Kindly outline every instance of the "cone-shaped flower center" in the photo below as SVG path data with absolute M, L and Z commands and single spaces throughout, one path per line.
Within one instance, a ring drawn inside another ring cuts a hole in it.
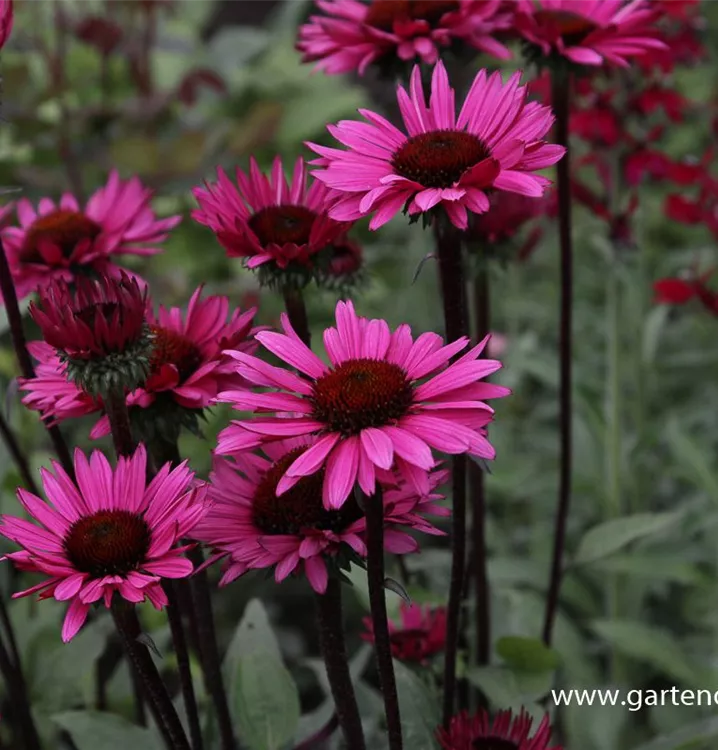
M 453 186 L 460 179 L 464 172 L 490 156 L 490 153 L 480 139 L 465 131 L 441 130 L 412 136 L 394 155 L 391 163 L 395 172 L 428 188 L 447 188 Z
M 69 560 L 76 569 L 97 578 L 107 575 L 125 575 L 131 571 L 138 569 L 145 559 L 149 549 L 151 538 L 151 531 L 144 519 L 138 515 L 124 510 L 104 510 L 77 520 L 72 526 L 64 541 L 64 549 Z
M 58 247 L 65 258 L 69 258 L 78 243 L 84 240 L 93 241 L 101 232 L 101 226 L 82 213 L 63 209 L 59 209 L 43 216 L 37 218 L 27 231 L 20 253 L 20 259 L 24 262 L 46 262 L 40 250 L 41 246 L 46 245 Z
M 443 15 L 459 8 L 459 0 L 373 0 L 369 8 L 365 21 L 368 25 L 387 31 L 392 31 L 395 22 L 410 20 L 423 20 L 432 25 L 437 23 Z
M 303 245 L 309 242 L 312 227 L 316 217 L 315 213 L 303 206 L 295 205 L 268 206 L 260 210 L 249 219 L 248 224 L 263 247 L 272 244 L 282 245 L 290 243 L 298 245 Z
M 496 737 L 487 737 L 483 738 L 479 738 L 473 741 L 472 746 L 473 750 L 519 750 L 519 745 L 512 741 L 507 739 Z
M 420 660 L 425 656 L 426 648 L 426 643 L 428 635 L 427 631 L 419 628 L 396 631 L 390 635 L 393 655 L 400 660 L 411 661 L 416 661 Z
M 163 365 L 170 364 L 176 367 L 179 374 L 180 382 L 184 381 L 198 369 L 202 362 L 203 356 L 198 346 L 187 337 L 173 330 L 159 326 L 152 326 L 150 330 L 153 336 L 153 348 L 150 360 L 151 371 L 155 373 L 159 371 Z
M 413 401 L 413 391 L 404 371 L 398 365 L 381 360 L 357 359 L 343 362 L 333 370 L 322 376 L 315 382 L 311 399 L 313 406 L 313 418 L 325 423 L 333 430 L 346 435 L 354 435 L 367 428 L 385 426 L 399 419 L 406 414 Z
M 582 16 L 568 11 L 558 10 L 554 11 L 550 10 L 543 10 L 536 13 L 534 17 L 537 23 L 558 29 L 565 45 L 572 46 L 580 44 L 598 26 L 592 21 Z
M 300 447 L 289 452 L 271 466 L 257 487 L 253 499 L 252 518 L 255 526 L 266 535 L 294 535 L 305 529 L 327 530 L 339 533 L 361 517 L 362 513 L 352 496 L 340 509 L 332 512 L 324 509 L 322 501 L 322 489 L 325 471 L 322 470 L 303 478 L 289 490 L 277 498 L 276 493 L 277 485 L 288 468 L 307 448 Z

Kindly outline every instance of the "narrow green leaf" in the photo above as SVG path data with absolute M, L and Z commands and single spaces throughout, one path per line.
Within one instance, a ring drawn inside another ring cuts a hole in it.
M 424 750 L 431 750 L 437 747 L 436 730 L 441 721 L 438 708 L 440 704 L 439 696 L 434 694 L 422 680 L 413 671 L 403 664 L 395 660 L 394 664 L 399 698 L 403 737 L 405 748 L 420 748 Z
M 680 468 L 688 479 L 692 481 L 700 488 L 705 491 L 714 503 L 718 504 L 718 475 L 715 470 L 712 458 L 702 446 L 683 432 L 677 421 L 671 420 L 668 425 L 665 433 L 671 450 Z
M 151 731 L 141 728 L 114 714 L 108 713 L 84 711 L 71 711 L 53 715 L 52 719 L 56 724 L 69 733 L 78 750 L 118 750 L 118 748 L 130 748 L 134 750 L 157 750 L 157 739 Z

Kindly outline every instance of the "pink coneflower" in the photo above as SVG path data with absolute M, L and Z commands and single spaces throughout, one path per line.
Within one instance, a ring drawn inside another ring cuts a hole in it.
M 429 107 L 425 101 L 419 66 L 413 70 L 409 95 L 402 86 L 398 88 L 398 102 L 407 133 L 403 133 L 378 114 L 367 110 L 359 110 L 368 122 L 343 121 L 327 129 L 347 150 L 308 144 L 321 158 L 313 162 L 324 168 L 313 172 L 317 178 L 340 194 L 329 214 L 337 219 L 351 221 L 373 212 L 370 228 L 378 229 L 405 207 L 412 216 L 442 206 L 453 224 L 462 229 L 467 228 L 467 209 L 480 215 L 489 209 L 488 190 L 504 190 L 540 198 L 550 181 L 535 172 L 556 163 L 564 153 L 563 147 L 548 144 L 542 139 L 554 121 L 550 108 L 534 103 L 525 103 L 527 88 L 519 85 L 521 74 L 517 71 L 505 85 L 499 72 L 489 75 L 485 69 L 477 75 L 457 118 L 453 92 L 443 65 L 440 61 L 433 70 Z
M 432 656 L 444 650 L 446 638 L 446 609 L 441 607 L 422 606 L 418 604 L 407 605 L 403 601 L 400 605 L 399 623 L 390 621 L 389 625 L 392 653 L 393 657 L 401 661 L 424 663 Z M 374 643 L 373 620 L 369 616 L 363 621 L 367 631 L 360 636 L 367 641 Z
M 372 63 L 420 60 L 432 64 L 438 60 L 439 51 L 460 40 L 472 47 L 502 59 L 511 58 L 511 52 L 492 35 L 509 27 L 511 14 L 504 11 L 500 0 L 373 0 L 368 4 L 354 0 L 317 0 L 316 4 L 321 13 L 311 16 L 308 22 L 300 28 L 297 49 L 302 52 L 304 62 L 318 62 L 317 68 L 329 74 L 338 74 L 355 71 L 362 75 Z
M 657 38 L 655 23 L 659 13 L 643 0 L 522 0 L 517 0 L 515 23 L 516 30 L 545 57 L 562 57 L 580 65 L 601 65 L 609 63 L 625 67 L 629 65 L 628 59 L 656 49 L 666 49 L 665 44 Z
M 39 526 L 21 518 L 3 515 L 0 520 L 0 533 L 24 549 L 7 555 L 20 569 L 45 574 L 48 579 L 13 596 L 20 597 L 40 592 L 40 598 L 71 602 L 62 627 L 62 638 L 65 643 L 74 637 L 84 623 L 91 604 L 102 599 L 108 608 L 115 593 L 133 604 L 148 600 L 159 610 L 168 603 L 161 586 L 161 578 L 182 578 L 191 574 L 194 566 L 182 554 L 188 547 L 176 547 L 177 542 L 194 528 L 205 513 L 205 489 L 193 486 L 193 473 L 184 462 L 173 470 L 165 464 L 150 483 L 146 484 L 146 451 L 141 445 L 131 457 L 120 458 L 114 471 L 101 451 L 95 451 L 89 461 L 79 449 L 75 450 L 74 462 L 77 484 L 72 481 L 58 463 L 53 462 L 54 474 L 42 469 L 43 486 L 49 503 L 22 489 L 18 489 L 18 498 L 26 512 L 38 522 Z
M 217 169 L 217 182 L 194 188 L 193 193 L 201 208 L 192 211 L 192 217 L 200 223 L 209 227 L 230 256 L 247 258 L 247 267 L 253 268 L 270 263 L 283 270 L 291 265 L 306 268 L 313 267 L 316 254 L 328 246 L 350 226 L 330 219 L 326 211 L 330 191 L 320 182 L 313 181 L 308 185 L 305 161 L 300 157 L 296 162 L 291 184 L 286 181 L 280 156 L 274 160 L 270 177 L 264 176 L 252 156 L 248 175 L 238 168 L 236 172 L 237 186 L 233 184 L 221 168 Z
M 522 711 L 518 717 L 514 718 L 511 711 L 501 711 L 497 713 L 492 723 L 489 716 L 483 709 L 471 717 L 466 711 L 453 717 L 448 731 L 440 728 L 437 733 L 439 742 L 444 750 L 563 750 L 558 746 L 549 747 L 551 731 L 548 715 L 544 718 L 533 737 L 529 737 L 533 721 L 529 715 Z
M 12 31 L 14 16 L 12 0 L 0 0 L 0 49 L 4 46 Z
M 50 198 L 42 198 L 36 211 L 27 199 L 17 201 L 17 215 L 21 226 L 6 228 L 1 232 L 19 298 L 21 298 L 59 278 L 70 283 L 81 273 L 91 272 L 100 275 L 113 275 L 116 271 L 112 256 L 123 254 L 147 255 L 160 252 L 158 245 L 165 240 L 170 230 L 181 221 L 180 215 L 158 220 L 151 207 L 152 191 L 144 187 L 137 177 L 123 183 L 116 171 L 112 171 L 106 185 L 96 191 L 82 209 L 73 195 L 65 193 L 57 206 Z
M 233 403 L 237 409 L 281 413 L 276 417 L 263 416 L 233 424 L 235 446 L 295 436 L 318 436 L 317 443 L 289 465 L 277 488 L 281 495 L 302 478 L 324 469 L 323 498 L 325 509 L 341 508 L 357 481 L 364 493 L 373 494 L 378 472 L 395 468 L 421 496 L 431 491 L 427 473 L 437 464 L 431 449 L 494 458 L 494 451 L 485 434 L 485 426 L 492 420 L 493 412 L 482 400 L 508 395 L 505 387 L 478 381 L 501 368 L 501 362 L 478 358 L 487 341 L 483 341 L 447 368 L 450 358 L 468 346 L 467 337 L 445 346 L 441 336 L 426 332 L 413 341 L 410 327 L 404 324 L 392 333 L 386 321 L 358 317 L 351 302 L 338 302 L 336 309 L 336 326 L 323 332 L 329 366 L 300 341 L 285 314 L 281 320 L 284 333 L 260 332 L 256 337 L 265 348 L 300 372 L 300 376 L 241 352 L 227 352 L 239 362 L 239 373 L 254 385 L 273 388 L 274 392 L 255 393 L 238 391 L 220 393 L 219 400 Z
M 240 451 L 230 460 L 216 457 L 208 494 L 214 504 L 192 536 L 216 549 L 213 560 L 226 559 L 225 568 L 220 584 L 225 585 L 250 570 L 273 568 L 276 582 L 281 582 L 290 575 L 304 573 L 315 591 L 322 594 L 326 590 L 329 566 L 344 564 L 352 557 L 366 558 L 364 514 L 352 496 L 338 509 L 326 510 L 321 502 L 325 469 L 301 478 L 281 495 L 277 497 L 277 487 L 287 468 L 313 444 L 312 440 L 292 438 L 263 445 L 261 451 Z M 383 544 L 388 551 L 399 554 L 418 551 L 418 544 L 399 527 L 440 534 L 422 515 L 438 512 L 443 515 L 449 511 L 434 504 L 440 495 L 432 494 L 430 499 L 408 494 L 400 487 L 388 491 L 384 496 L 386 526 Z M 445 472 L 435 472 L 430 479 L 432 488 L 445 479 Z

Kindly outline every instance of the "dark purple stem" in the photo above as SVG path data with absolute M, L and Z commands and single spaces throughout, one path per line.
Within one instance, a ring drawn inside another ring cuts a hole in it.
M 124 393 L 110 393 L 104 400 L 106 411 L 110 425 L 114 446 L 118 457 L 131 455 L 134 451 L 136 447 L 136 442 L 133 437 L 129 413 L 126 403 L 126 398 Z
M 374 645 L 378 668 L 381 691 L 383 696 L 389 743 L 389 750 L 402 750 L 403 746 L 399 704 L 392 655 L 385 595 L 384 540 L 384 525 L 383 502 L 381 489 L 378 484 L 375 494 L 363 498 L 366 518 L 367 574 L 374 638 Z
M 563 570 L 563 560 L 570 503 L 572 461 L 572 376 L 571 372 L 572 356 L 572 330 L 573 258 L 571 228 L 571 205 L 569 127 L 570 72 L 564 68 L 557 68 L 552 71 L 552 99 L 556 120 L 556 141 L 566 148 L 566 154 L 557 164 L 558 185 L 561 289 L 559 346 L 560 366 L 560 469 L 558 503 L 555 522 L 553 554 L 543 633 L 543 641 L 550 645 L 557 611 Z
M 456 667 L 459 638 L 461 606 L 466 552 L 466 484 L 467 462 L 465 455 L 456 455 L 452 462 L 452 516 L 453 520 L 451 577 L 447 610 L 447 631 L 445 655 L 443 707 L 443 725 L 447 726 L 454 711 L 456 688 Z M 461 250 L 461 233 L 444 217 L 436 223 L 435 232 L 447 342 L 452 342 L 466 335 L 468 331 L 465 286 Z
M 27 380 L 35 377 L 33 362 L 28 351 L 16 291 L 2 240 L 0 237 L 0 291 L 4 302 L 14 348 L 22 374 Z M 47 428 L 57 456 L 65 471 L 70 477 L 74 479 L 74 470 L 69 451 L 66 443 L 58 427 L 49 425 L 47 420 L 43 420 Z
M 291 324 L 297 334 L 307 347 L 311 347 L 311 335 L 308 322 L 306 307 L 302 290 L 290 287 L 284 287 L 283 293 L 285 308 Z
M 319 627 L 319 634 L 323 656 L 339 723 L 343 732 L 347 750 L 366 750 L 364 734 L 349 667 L 344 632 L 341 583 L 337 578 L 330 576 L 325 593 L 317 595 L 317 604 Z

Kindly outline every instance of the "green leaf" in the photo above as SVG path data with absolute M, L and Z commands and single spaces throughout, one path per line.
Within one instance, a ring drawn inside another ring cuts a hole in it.
M 675 731 L 634 748 L 634 750 L 702 750 L 708 747 L 715 747 L 718 736 L 718 718 L 710 717 L 680 728 Z
M 281 661 L 267 653 L 250 652 L 242 656 L 234 690 L 235 708 L 238 719 L 240 734 L 251 750 L 280 750 L 293 739 L 299 725 L 300 715 L 300 704 L 298 690 L 291 675 Z
M 258 599 L 253 599 L 247 604 L 242 618 L 238 624 L 227 651 L 224 661 L 223 668 L 227 680 L 230 685 L 237 672 L 239 663 L 243 656 L 252 653 L 266 654 L 281 662 L 282 660 L 279 644 L 274 633 L 264 606 Z
M 480 688 L 494 706 L 504 708 L 521 703 L 522 694 L 514 674 L 506 668 L 490 666 L 488 667 L 480 667 L 472 669 L 467 672 L 467 677 L 470 682 Z
M 499 639 L 496 647 L 499 654 L 513 671 L 528 672 L 552 672 L 557 668 L 560 662 L 560 658 L 558 653 L 546 645 L 539 639 L 515 636 L 510 636 Z
M 580 543 L 573 561 L 574 564 L 586 564 L 611 555 L 634 541 L 663 531 L 675 525 L 681 517 L 680 511 L 671 513 L 642 513 L 609 520 L 592 528 L 585 534 Z
M 718 505 L 718 477 L 714 469 L 712 458 L 705 448 L 689 437 L 683 432 L 677 421 L 671 420 L 666 429 L 666 435 L 669 446 L 678 464 L 678 468 L 682 470 L 686 477 L 706 492 L 711 500 Z
M 147 729 L 141 728 L 114 714 L 108 713 L 85 711 L 71 711 L 53 715 L 52 720 L 69 733 L 78 750 L 118 750 L 118 748 L 132 748 L 132 750 L 157 750 L 157 739 L 153 733 Z
M 649 626 L 639 622 L 623 620 L 596 620 L 590 625 L 596 634 L 620 652 L 637 661 L 647 663 L 666 675 L 673 677 L 681 683 L 699 687 L 708 688 L 715 683 L 715 679 L 697 666 L 689 661 L 686 655 L 677 644 L 675 636 L 663 630 Z
M 665 584 L 672 583 L 678 583 L 686 585 L 699 585 L 706 581 L 707 574 L 700 571 L 697 567 L 676 554 L 662 554 L 658 552 L 652 554 L 628 554 L 618 555 L 596 562 L 596 569 L 604 572 L 624 574 L 638 578 L 651 579 Z
M 670 310 L 669 306 L 665 305 L 657 305 L 651 309 L 644 321 L 642 349 L 642 356 L 644 364 L 651 364 L 654 362 L 660 341 L 660 337 L 668 317 Z
M 431 692 L 426 684 L 411 669 L 395 659 L 394 664 L 400 707 L 402 729 L 405 747 L 426 750 L 430 750 L 437 747 L 436 730 L 441 721 L 438 708 L 440 704 L 439 697 Z

